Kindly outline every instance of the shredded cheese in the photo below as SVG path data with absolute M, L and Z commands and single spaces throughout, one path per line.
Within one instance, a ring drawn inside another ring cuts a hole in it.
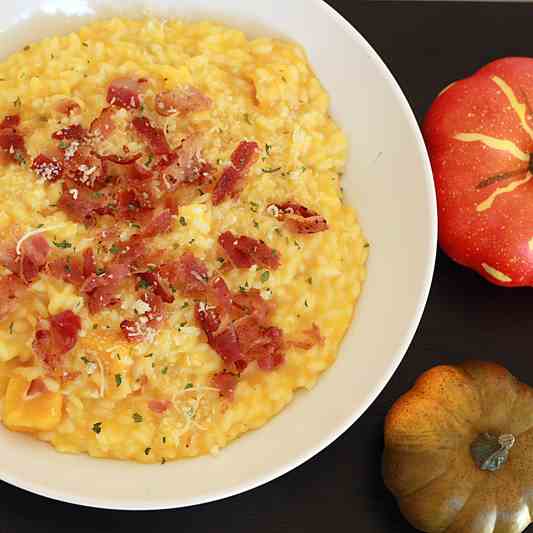
M 106 385 L 106 381 L 104 368 L 102 363 L 100 359 L 97 355 L 94 354 L 94 358 L 96 359 L 100 372 L 101 379 L 100 380 L 100 387 L 99 392 L 100 398 L 103 398 L 105 394 Z
M 21 237 L 17 243 L 16 248 L 16 254 L 21 256 L 21 246 L 24 241 L 33 236 L 47 231 L 51 231 L 65 226 L 65 224 L 58 224 L 53 226 L 38 228 L 40 229 L 33 230 L 27 233 Z

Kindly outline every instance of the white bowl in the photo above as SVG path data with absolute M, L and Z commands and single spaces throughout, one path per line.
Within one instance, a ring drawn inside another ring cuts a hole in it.
M 254 488 L 291 470 L 321 451 L 358 419 L 384 387 L 404 355 L 418 325 L 430 288 L 436 249 L 436 208 L 431 170 L 422 137 L 406 99 L 380 58 L 356 30 L 321 0 L 179 0 L 19 0 L 2 3 L 0 22 L 0 58 L 37 39 L 74 30 L 87 21 L 115 14 L 139 16 L 149 10 L 152 14 L 190 19 L 211 18 L 240 28 L 252 35 L 272 35 L 296 40 L 306 48 L 310 61 L 332 98 L 332 113 L 348 134 L 350 145 L 350 162 L 343 182 L 348 201 L 358 209 L 364 230 L 371 244 L 368 277 L 355 318 L 334 366 L 324 374 L 312 392 L 298 394 L 294 402 L 271 422 L 258 431 L 247 434 L 215 456 L 151 466 L 58 453 L 42 442 L 0 428 L 0 478 L 8 483 L 51 498 L 89 506 L 119 509 L 157 509 L 187 506 L 220 499 Z

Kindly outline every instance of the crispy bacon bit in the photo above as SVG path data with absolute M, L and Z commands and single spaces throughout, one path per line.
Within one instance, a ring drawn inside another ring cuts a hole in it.
M 288 202 L 281 204 L 273 204 L 267 207 L 267 212 L 272 213 L 277 218 L 286 222 L 287 226 L 293 233 L 308 234 L 326 231 L 329 227 L 326 219 L 317 213 L 300 204 L 293 202 Z
M 171 226 L 172 218 L 172 212 L 168 209 L 166 209 L 161 212 L 153 217 L 141 233 L 141 236 L 145 238 L 150 238 L 162 233 L 168 232 Z
M 233 307 L 232 309 L 234 317 L 238 319 L 243 316 L 252 316 L 260 323 L 266 323 L 270 317 L 273 310 L 273 305 L 269 302 L 263 299 L 259 290 L 257 289 L 251 289 L 245 292 L 237 292 L 232 298 Z
M 41 359 L 45 365 L 53 369 L 60 367 L 63 361 L 62 356 L 70 351 L 76 344 L 81 326 L 81 321 L 78 315 L 69 310 L 66 310 L 49 318 L 50 325 L 49 329 L 40 329 L 36 331 L 33 343 L 33 349 Z
M 324 344 L 325 338 L 321 334 L 319 326 L 313 323 L 311 328 L 307 330 L 303 331 L 303 336 L 304 335 L 308 338 L 304 340 L 291 340 L 286 343 L 287 346 L 292 346 L 304 350 L 309 350 L 315 346 Z
M 178 89 L 157 93 L 155 101 L 155 108 L 157 113 L 163 116 L 170 116 L 176 113 L 184 115 L 193 112 L 208 110 L 212 105 L 212 100 L 196 88 L 190 85 L 186 85 Z
M 115 111 L 112 107 L 105 107 L 101 112 L 100 116 L 93 120 L 90 126 L 89 132 L 91 136 L 99 140 L 105 140 L 111 135 L 115 128 L 115 123 L 113 122 L 113 118 Z
M 18 115 L 6 115 L 0 123 L 0 129 L 15 128 L 17 128 L 20 124 L 20 116 Z
M 29 385 L 25 395 L 25 399 L 32 399 L 39 396 L 44 393 L 48 392 L 48 389 L 42 378 L 36 378 L 31 381 Z
M 112 81 L 108 88 L 106 101 L 111 105 L 128 109 L 138 109 L 141 104 L 141 99 L 140 95 L 147 80 L 141 78 L 137 79 L 124 78 L 120 78 Z
M 50 274 L 56 278 L 79 287 L 83 282 L 85 278 L 84 277 L 81 262 L 78 258 L 69 258 L 60 258 L 48 264 L 48 270 Z
M 177 262 L 169 263 L 162 265 L 159 270 L 160 275 L 169 281 L 171 285 L 179 288 L 184 294 L 191 295 L 203 294 L 206 291 L 208 282 L 208 271 L 206 266 L 202 261 L 197 258 L 190 252 L 185 252 Z
M 166 412 L 171 406 L 172 402 L 168 400 L 150 400 L 148 403 L 149 410 L 150 409 L 157 414 L 162 414 Z
M 27 283 L 30 283 L 36 279 L 41 268 L 45 266 L 49 250 L 49 246 L 47 241 L 42 234 L 36 234 L 24 240 L 20 246 L 19 273 L 21 279 Z
M 73 100 L 69 99 L 61 99 L 56 106 L 56 110 L 61 113 L 67 116 L 80 113 L 81 109 L 79 104 Z
M 238 146 L 231 156 L 231 160 L 234 168 L 240 173 L 245 174 L 258 159 L 259 157 L 259 153 L 258 144 L 255 142 L 243 141 Z
M 136 153 L 138 154 L 133 154 L 125 156 L 115 155 L 117 154 L 111 154 L 101 155 L 97 154 L 98 159 L 109 161 L 116 164 L 123 165 L 129 165 L 133 163 L 142 157 L 142 153 Z
M 212 380 L 213 386 L 220 390 L 220 396 L 232 400 L 234 395 L 235 390 L 238 383 L 238 378 L 235 374 L 223 371 L 214 375 Z
M 149 145 L 152 152 L 156 155 L 170 154 L 171 150 L 166 139 L 163 129 L 154 127 L 146 117 L 136 117 L 131 121 L 134 128 L 139 134 Z
M 255 142 L 242 141 L 233 153 L 231 157 L 232 165 L 225 168 L 213 191 L 213 204 L 217 205 L 221 203 L 228 197 L 235 197 L 239 192 L 240 183 L 245 175 L 251 167 L 257 160 L 259 156 L 258 144 Z
M 115 305 L 120 302 L 120 298 L 115 295 L 120 284 L 129 274 L 129 266 L 126 264 L 112 264 L 103 275 L 93 274 L 85 281 L 80 290 L 87 295 L 89 312 L 92 314 L 99 312 L 103 308 Z
M 87 278 L 96 273 L 96 267 L 94 258 L 94 254 L 92 248 L 87 248 L 83 253 L 83 266 L 82 270 L 84 278 Z
M 280 264 L 279 256 L 277 252 L 269 247 L 264 242 L 245 236 L 236 236 L 228 230 L 220 235 L 218 241 L 235 266 L 239 268 L 249 268 L 254 264 L 272 269 L 278 268 Z
M 128 268 L 135 264 L 145 255 L 146 251 L 145 243 L 141 237 L 137 235 L 133 235 L 129 240 L 121 244 L 121 250 L 114 261 L 118 264 L 127 266 Z
M 61 129 L 57 131 L 52 134 L 52 138 L 56 140 L 76 140 L 80 141 L 84 138 L 86 134 L 86 130 L 79 124 L 74 124 L 67 127 Z
M 58 202 L 58 206 L 72 219 L 90 226 L 95 223 L 97 215 L 113 214 L 112 207 L 104 194 L 99 193 L 97 195 L 78 185 L 71 181 L 66 180 L 63 184 L 63 188 L 62 195 Z
M 231 292 L 223 278 L 220 276 L 215 276 L 210 282 L 210 292 L 215 304 L 219 308 L 225 313 L 229 312 L 231 306 L 234 301 Z
M 7 315 L 15 309 L 17 299 L 22 295 L 26 287 L 19 277 L 14 274 L 10 274 L 0 278 L 0 320 L 4 319 Z
M 55 158 L 51 158 L 43 154 L 39 154 L 34 158 L 31 168 L 39 178 L 49 182 L 53 182 L 61 178 L 63 173 L 63 164 Z
M 174 296 L 166 280 L 160 276 L 157 272 L 152 272 L 148 271 L 137 274 L 146 284 L 149 284 L 151 286 L 155 294 L 159 296 L 166 303 L 172 303 L 174 300 Z
M 120 327 L 126 340 L 133 343 L 142 342 L 145 337 L 145 332 L 140 323 L 136 321 L 130 320 L 123 320 L 120 325 Z
M 102 160 L 97 157 L 97 156 L 88 145 L 80 144 L 76 141 L 73 141 L 76 147 L 76 151 L 71 157 L 67 157 L 68 147 L 65 152 L 64 177 L 65 177 L 89 188 L 99 188 L 104 184 L 105 172 Z
M 9 160 L 21 163 L 26 160 L 27 154 L 24 139 L 20 133 L 18 133 L 16 129 L 6 128 L 4 129 L 0 129 L 0 147 Z

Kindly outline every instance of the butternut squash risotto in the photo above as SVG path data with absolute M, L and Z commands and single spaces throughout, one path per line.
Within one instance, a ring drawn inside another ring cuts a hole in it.
M 79 32 L 29 45 L 0 64 L 0 376 L 1 418 L 7 429 L 28 433 L 53 445 L 57 450 L 151 463 L 215 452 L 246 431 L 260 427 L 290 402 L 297 388 L 311 389 L 320 374 L 334 362 L 340 343 L 350 323 L 364 278 L 368 247 L 353 209 L 343 203 L 340 181 L 347 155 L 347 139 L 328 114 L 329 98 L 312 71 L 301 48 L 293 43 L 265 38 L 250 40 L 240 31 L 209 22 L 189 24 L 155 19 L 131 20 L 116 18 L 82 27 Z

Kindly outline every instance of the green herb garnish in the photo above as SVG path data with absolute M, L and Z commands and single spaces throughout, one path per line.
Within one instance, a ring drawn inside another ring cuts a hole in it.
M 136 423 L 140 423 L 143 422 L 143 416 L 136 412 L 137 413 L 133 413 L 132 417 L 134 422 Z
M 193 388 L 193 384 L 191 383 L 187 383 L 184 388 L 184 390 L 186 390 L 192 388 Z
M 53 241 L 54 246 L 55 246 L 58 248 L 67 249 L 72 247 L 72 244 L 66 240 L 64 240 L 60 242 Z
M 164 367 L 161 371 L 162 374 L 165 375 L 166 375 L 168 371 L 168 367 Z
M 151 286 L 149 282 L 144 279 L 141 279 L 138 284 L 139 288 L 146 289 L 147 289 Z
M 113 254 L 117 254 L 121 252 L 121 248 L 119 247 L 115 244 L 113 244 L 110 249 L 110 252 Z
M 93 431 L 97 434 L 99 434 L 101 432 L 102 428 L 102 422 L 95 422 L 92 427 L 92 431 Z
M 13 330 L 14 324 L 15 323 L 11 322 L 9 328 L 9 332 L 12 336 L 13 333 Z
M 264 271 L 261 275 L 261 277 L 260 278 L 263 283 L 267 282 L 269 278 L 269 271 Z
M 121 374 L 115 374 L 115 382 L 117 387 L 121 387 L 120 386 L 122 383 L 122 378 Z
M 261 169 L 263 173 L 275 173 L 281 170 L 282 167 L 277 167 L 275 168 L 263 168 Z
M 253 202 L 250 202 L 250 208 L 252 212 L 257 213 L 259 208 L 259 204 L 255 202 L 251 201 Z
M 146 447 L 144 451 L 145 455 L 149 455 L 149 454 L 151 450 L 151 448 L 150 447 Z
M 265 144 L 265 150 L 267 154 L 268 155 L 270 156 L 271 155 L 272 145 L 268 144 Z
M 179 222 L 182 226 L 186 226 L 187 225 L 187 221 L 186 221 L 185 217 L 181 216 L 180 215 Z

